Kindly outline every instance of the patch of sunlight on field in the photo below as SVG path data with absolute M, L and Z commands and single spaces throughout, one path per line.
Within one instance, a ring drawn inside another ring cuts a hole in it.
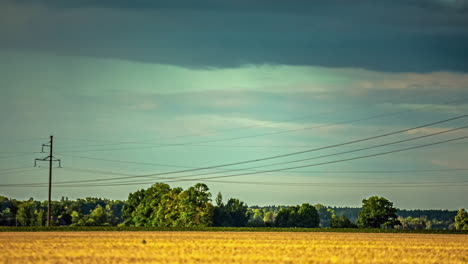
M 0 263 L 208 263 L 341 263 L 432 263 L 436 264 L 447 263 L 468 263 L 468 235 L 410 234 L 340 233 L 298 233 L 254 232 L 23 232 L 0 233 Z

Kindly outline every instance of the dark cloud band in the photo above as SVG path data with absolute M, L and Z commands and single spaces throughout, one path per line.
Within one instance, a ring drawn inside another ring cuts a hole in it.
M 215 1 L 114 1 L 94 0 L 70 1 L 48 0 L 38 1 L 22 0 L 9 2 L 20 10 L 29 6 L 38 7 L 45 11 L 28 19 L 27 25 L 15 28 L 12 35 L 7 23 L 0 27 L 0 32 L 10 31 L 0 47 L 44 50 L 68 54 L 104 57 L 179 65 L 186 67 L 237 67 L 244 64 L 270 64 L 309 65 L 331 67 L 351 67 L 394 72 L 468 71 L 468 53 L 463 52 L 468 45 L 468 0 L 398 0 L 394 1 L 372 0 L 349 1 L 343 0 L 302 0 L 290 1 L 270 0 L 248 1 L 244 0 L 234 1 L 221 0 Z

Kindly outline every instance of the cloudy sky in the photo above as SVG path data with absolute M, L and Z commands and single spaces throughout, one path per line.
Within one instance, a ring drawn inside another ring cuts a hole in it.
M 48 156 L 39 152 L 50 135 L 54 135 L 54 156 L 62 160 L 63 168 L 54 170 L 53 198 L 105 197 L 125 200 L 129 192 L 150 186 L 151 182 L 163 181 L 175 186 L 187 187 L 197 182 L 205 182 L 214 194 L 220 190 L 226 197 L 237 197 L 251 205 L 296 204 L 305 202 L 341 206 L 359 206 L 362 199 L 372 195 L 384 196 L 401 208 L 433 208 L 456 209 L 467 205 L 468 169 L 468 132 L 462 128 L 468 125 L 468 41 L 468 1 L 462 0 L 303 0 L 213 1 L 81 0 L 71 1 L 49 0 L 5 0 L 0 2 L 0 120 L 2 124 L 0 142 L 0 194 L 19 199 L 47 199 L 47 189 L 40 185 L 22 185 L 48 182 L 47 163 L 39 162 L 40 168 L 33 168 L 34 159 Z M 196 168 L 241 163 L 204 170 Z

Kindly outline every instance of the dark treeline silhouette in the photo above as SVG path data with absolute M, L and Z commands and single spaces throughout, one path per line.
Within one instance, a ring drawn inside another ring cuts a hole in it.
M 157 183 L 147 189 L 143 189 L 129 194 L 127 201 L 116 201 L 98 198 L 90 198 L 71 200 L 65 197 L 58 201 L 52 201 L 52 225 L 71 226 L 117 226 L 172 227 L 196 227 L 200 226 L 231 227 L 321 227 L 332 228 L 379 227 L 411 229 L 461 229 L 468 225 L 464 224 L 466 212 L 459 213 L 459 220 L 457 225 L 454 221 L 457 215 L 457 211 L 442 210 L 402 210 L 393 208 L 393 203 L 382 197 L 374 196 L 363 200 L 363 208 L 341 207 L 332 207 L 319 204 L 314 205 L 306 203 L 301 205 L 285 206 L 250 206 L 236 198 L 230 198 L 223 202 L 222 193 L 218 193 L 213 204 L 211 194 L 205 184 L 199 183 L 185 190 L 179 187 L 173 188 L 163 183 Z M 25 201 L 20 201 L 0 196 L 0 226 L 46 226 L 47 202 L 36 201 L 32 198 Z
M 89 226 L 117 225 L 123 221 L 122 216 L 122 208 L 125 202 L 98 198 L 93 198 L 89 197 L 84 199 L 70 200 L 63 196 L 60 201 L 52 201 L 51 204 L 52 225 Z M 2 196 L 0 196 L 0 225 L 7 226 L 46 226 L 47 202 L 36 201 L 32 198 L 25 201 L 20 201 Z

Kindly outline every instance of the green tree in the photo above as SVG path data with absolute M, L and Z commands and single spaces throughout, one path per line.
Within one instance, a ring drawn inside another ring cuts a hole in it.
M 317 204 L 313 206 L 316 208 L 320 218 L 320 227 L 330 227 L 330 223 L 332 219 L 332 217 L 334 213 L 333 209 L 330 209 L 325 206 L 321 204 Z
M 44 226 L 46 221 L 46 214 L 44 210 L 42 209 L 38 209 L 40 210 L 35 211 L 36 217 L 36 221 L 35 225 L 38 226 Z
M 330 227 L 333 228 L 356 228 L 357 226 L 357 225 L 353 223 L 347 218 L 343 215 L 342 215 L 338 217 L 334 214 L 333 213 L 330 223 Z
M 133 226 L 178 227 L 211 226 L 213 218 L 213 207 L 211 203 L 211 195 L 208 188 L 205 184 L 197 184 L 184 191 L 182 188 L 177 188 L 171 189 L 169 185 L 162 183 L 157 183 L 146 190 L 142 190 L 129 194 L 128 203 L 122 209 L 122 215 L 124 219 L 123 225 Z
M 239 227 L 243 227 L 247 225 L 249 218 L 247 211 L 248 210 L 248 206 L 238 199 L 232 198 L 230 198 L 226 204 L 225 207 L 226 212 L 229 216 L 229 226 Z
M 137 212 L 138 212 L 137 209 L 143 201 L 146 195 L 145 189 L 144 191 L 143 189 L 129 194 L 127 202 L 123 207 L 122 210 L 122 216 L 124 220 L 124 221 L 122 225 L 128 226 L 132 226 L 136 225 L 135 220 Z
M 309 228 L 314 227 L 319 227 L 320 219 L 317 211 L 314 206 L 306 203 L 299 206 L 291 206 L 286 209 L 285 208 L 281 208 L 276 217 L 275 226 L 280 227 L 305 227 Z
M 37 214 L 41 208 L 40 202 L 35 201 L 31 198 L 27 201 L 23 202 L 18 206 L 18 210 L 16 215 L 19 225 L 24 226 L 33 226 L 37 224 Z
M 455 228 L 458 230 L 468 230 L 468 212 L 466 212 L 464 208 L 461 208 L 455 217 Z
M 92 225 L 100 226 L 103 225 L 109 225 L 106 212 L 105 211 L 103 207 L 99 205 L 97 205 L 95 209 L 91 212 L 90 217 Z
M 218 192 L 218 193 L 215 200 L 217 206 L 222 206 L 223 204 L 223 198 L 221 192 Z
M 76 211 L 72 211 L 71 216 L 72 220 L 70 221 L 72 222 L 71 226 L 73 226 L 77 225 L 81 218 L 79 212 Z
M 222 194 L 219 191 L 218 193 L 215 200 L 217 205 L 214 207 L 213 214 L 213 226 L 220 227 L 225 227 L 230 225 L 230 218 L 226 210 L 223 200 Z
M 307 203 L 305 203 L 300 206 L 297 211 L 298 217 L 298 218 L 297 222 L 295 226 L 300 227 L 312 228 L 319 227 L 320 219 L 319 215 L 315 207 Z
M 380 228 L 381 226 L 385 226 L 392 227 L 399 224 L 396 213 L 397 209 L 393 207 L 393 203 L 383 197 L 373 196 L 367 199 L 363 199 L 362 203 L 362 209 L 359 213 L 357 222 L 361 227 L 372 228 Z
M 181 226 L 189 227 L 196 226 L 211 226 L 213 222 L 213 207 L 211 203 L 211 193 L 207 192 L 210 190 L 205 184 L 199 183 L 194 186 L 180 193 L 180 206 L 181 210 L 180 216 Z
M 263 222 L 264 222 L 266 226 L 273 226 L 275 222 L 275 216 L 274 212 L 270 211 L 268 211 L 264 213 L 264 215 Z
M 275 226 L 280 227 L 288 227 L 288 221 L 290 213 L 289 209 L 287 209 L 283 207 L 281 207 L 275 219 Z
M 264 216 L 264 211 L 261 209 L 250 209 L 249 207 L 248 212 L 248 214 L 251 216 L 248 223 L 248 226 L 257 227 L 261 227 L 265 226 L 265 224 L 263 220 Z
M 251 215 L 249 211 L 248 206 L 238 199 L 231 198 L 224 204 L 222 200 L 222 196 L 219 192 L 216 199 L 217 206 L 214 207 L 213 214 L 213 226 L 217 226 L 228 227 L 228 226 L 235 227 L 240 227 L 247 226 L 250 216 Z M 258 214 L 262 214 L 259 211 Z

